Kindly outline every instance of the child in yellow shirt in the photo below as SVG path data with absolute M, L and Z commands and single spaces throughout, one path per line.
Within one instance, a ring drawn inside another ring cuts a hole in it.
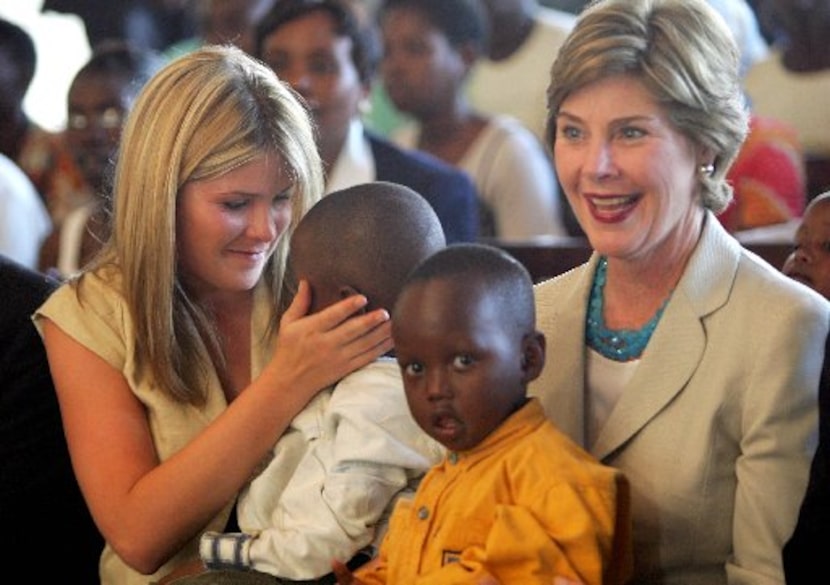
M 427 473 L 411 501 L 399 500 L 377 560 L 351 574 L 340 562 L 333 563 L 340 585 L 487 583 L 550 585 L 557 575 L 587 584 L 623 583 L 631 571 L 629 502 L 627 481 L 618 470 L 602 465 L 558 430 L 546 419 L 538 400 L 526 397 L 526 385 L 541 373 L 545 360 L 545 337 L 536 330 L 532 282 L 525 268 L 502 250 L 479 244 L 456 244 L 434 254 L 411 274 L 395 305 L 392 317 L 396 356 L 402 372 L 408 405 L 418 425 L 448 449 L 447 457 Z

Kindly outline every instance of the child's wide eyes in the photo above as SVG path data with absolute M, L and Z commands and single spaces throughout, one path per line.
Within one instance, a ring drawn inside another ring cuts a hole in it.
M 404 370 L 405 375 L 410 376 L 418 376 L 422 374 L 424 370 L 423 365 L 418 362 L 410 362 L 405 365 Z
M 457 356 L 453 359 L 453 367 L 458 370 L 465 370 L 469 368 L 474 363 L 474 359 L 470 355 L 466 354 L 462 354 Z

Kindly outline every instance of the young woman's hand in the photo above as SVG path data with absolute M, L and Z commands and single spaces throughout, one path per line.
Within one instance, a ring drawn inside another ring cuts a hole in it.
M 370 313 L 362 312 L 366 304 L 366 298 L 361 295 L 349 297 L 313 315 L 307 315 L 312 293 L 306 281 L 301 281 L 296 295 L 281 319 L 275 354 L 268 367 L 275 376 L 293 378 L 298 382 L 298 390 L 308 394 L 309 398 L 318 390 L 335 382 L 344 376 L 376 359 L 392 348 L 391 327 L 388 313 L 384 310 L 377 310 Z

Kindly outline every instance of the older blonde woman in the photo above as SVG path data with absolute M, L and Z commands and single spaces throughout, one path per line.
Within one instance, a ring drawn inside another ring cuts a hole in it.
M 562 188 L 594 251 L 589 263 L 536 287 L 539 324 L 548 341 L 549 364 L 530 390 L 541 398 L 549 417 L 602 462 L 620 468 L 631 481 L 635 582 L 672 584 L 783 583 L 781 548 L 792 531 L 806 484 L 817 431 L 816 395 L 830 316 L 830 303 L 740 247 L 714 217 L 732 198 L 726 175 L 746 135 L 747 123 L 735 46 L 730 31 L 705 0 L 600 0 L 586 8 L 553 64 L 549 93 L 548 136 Z

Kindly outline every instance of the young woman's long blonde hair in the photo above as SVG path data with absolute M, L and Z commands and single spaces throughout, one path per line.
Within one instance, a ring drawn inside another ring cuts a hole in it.
M 276 153 L 293 179 L 292 221 L 264 270 L 263 278 L 276 305 L 279 300 L 289 237 L 300 218 L 322 195 L 322 169 L 308 112 L 291 89 L 276 78 L 272 70 L 232 46 L 208 46 L 171 62 L 148 82 L 133 107 L 123 132 L 114 185 L 114 223 L 111 238 L 89 270 L 114 271 L 135 327 L 136 363 L 151 374 L 161 390 L 177 400 L 198 405 L 205 400 L 204 379 L 212 364 L 205 362 L 208 355 L 220 372 L 225 365 L 211 314 L 192 299 L 178 275 L 176 244 L 176 210 L 179 191 L 188 182 L 214 178 L 246 164 L 264 153 Z

